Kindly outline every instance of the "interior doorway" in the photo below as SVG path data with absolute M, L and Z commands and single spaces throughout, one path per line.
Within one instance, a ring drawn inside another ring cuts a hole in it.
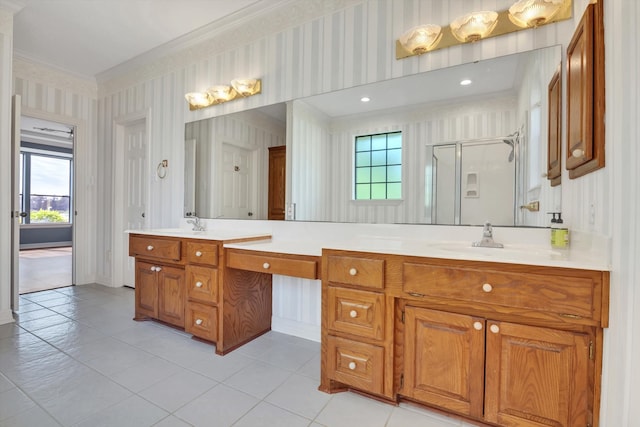
M 15 169 L 18 184 L 20 223 L 18 285 L 20 294 L 68 286 L 74 283 L 73 267 L 74 205 L 74 146 L 75 126 L 22 115 L 21 119 L 20 132 L 20 151 L 17 159 L 18 165 Z

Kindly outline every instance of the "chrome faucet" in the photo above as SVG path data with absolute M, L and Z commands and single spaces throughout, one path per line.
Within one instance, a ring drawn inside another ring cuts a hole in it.
M 476 247 L 499 248 L 503 248 L 505 246 L 503 244 L 494 242 L 493 237 L 491 224 L 489 222 L 485 222 L 483 230 L 482 239 L 479 241 L 473 242 L 471 246 Z
M 194 215 L 192 215 L 192 219 L 188 219 L 187 222 L 188 223 L 193 225 L 192 231 L 204 231 L 205 229 L 204 225 L 200 222 L 200 218 Z

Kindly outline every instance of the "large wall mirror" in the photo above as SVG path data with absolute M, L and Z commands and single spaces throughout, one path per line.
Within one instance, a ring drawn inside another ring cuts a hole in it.
M 546 212 L 558 210 L 561 204 L 559 188 L 550 186 L 545 176 L 547 151 L 547 86 L 562 59 L 560 45 L 371 84 L 292 101 L 287 125 L 284 104 L 186 124 L 185 213 L 195 212 L 201 217 L 267 219 L 267 191 L 268 147 L 287 144 L 288 158 L 290 219 L 309 221 L 362 222 L 373 223 L 480 224 L 487 220 L 499 226 L 545 226 L 548 221 Z M 376 135 L 400 132 L 402 140 L 400 197 L 390 200 L 355 200 L 355 140 L 364 135 Z M 242 169 L 242 163 L 253 172 L 245 178 L 234 177 L 230 170 Z M 538 201 L 539 211 L 525 209 L 533 203 Z M 471 80 L 471 84 L 461 85 L 462 80 Z

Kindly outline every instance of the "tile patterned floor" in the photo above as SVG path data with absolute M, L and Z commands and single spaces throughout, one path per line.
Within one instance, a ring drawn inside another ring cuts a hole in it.
M 21 294 L 72 285 L 72 247 L 61 247 L 56 248 L 21 250 L 19 256 L 20 288 L 19 290 Z
M 13 426 L 95 426 L 142 427 L 146 426 L 287 427 L 303 426 L 322 427 L 360 426 L 377 427 L 471 427 L 466 423 L 404 404 L 396 407 L 350 393 L 330 395 L 317 391 L 319 380 L 319 343 L 271 332 L 223 357 L 216 356 L 211 345 L 193 340 L 186 333 L 151 322 L 132 322 L 134 291 L 127 288 L 110 288 L 97 285 L 85 285 L 27 294 L 20 297 L 20 310 L 15 324 L 0 325 L 0 427 Z

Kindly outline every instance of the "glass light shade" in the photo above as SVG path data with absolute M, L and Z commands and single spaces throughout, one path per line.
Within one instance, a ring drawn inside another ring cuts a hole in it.
M 509 9 L 509 19 L 516 25 L 523 28 L 532 27 L 536 27 L 544 24 L 548 22 L 556 15 L 563 5 L 564 0 L 520 0 L 513 4 Z
M 494 11 L 481 11 L 479 12 L 473 12 L 457 18 L 450 24 L 451 31 L 456 39 L 462 42 L 472 42 L 477 41 L 489 35 L 497 25 L 498 13 Z
M 231 81 L 232 88 L 233 87 L 237 93 L 243 96 L 250 96 L 260 92 L 260 87 L 261 81 L 258 79 L 235 79 Z
M 216 102 L 224 102 L 229 101 L 235 98 L 237 94 L 235 90 L 231 86 L 227 85 L 217 85 L 209 88 L 207 92 L 211 95 Z
M 213 101 L 211 97 L 208 93 L 192 92 L 185 94 L 186 101 L 193 107 L 196 108 L 201 108 L 209 106 Z
M 399 39 L 401 45 L 408 51 L 414 54 L 423 54 L 435 48 L 442 37 L 441 27 L 433 24 L 428 24 L 415 27 L 404 33 Z

